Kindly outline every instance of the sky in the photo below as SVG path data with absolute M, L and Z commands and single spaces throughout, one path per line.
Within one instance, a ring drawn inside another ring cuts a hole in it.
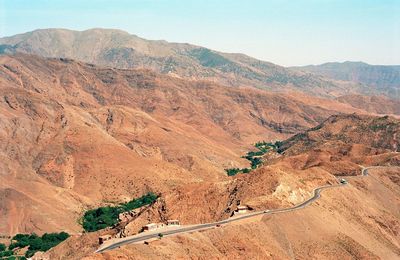
M 198 45 L 225 52 L 245 53 L 256 58 L 285 66 L 295 66 L 337 61 L 362 61 L 372 64 L 400 64 L 400 0 L 213 0 L 85 0 L 0 0 L 0 38 L 41 28 L 64 28 L 76 30 L 83 30 L 96 27 L 121 29 L 144 38 L 156 40 L 162 39 L 173 42 L 184 42 Z

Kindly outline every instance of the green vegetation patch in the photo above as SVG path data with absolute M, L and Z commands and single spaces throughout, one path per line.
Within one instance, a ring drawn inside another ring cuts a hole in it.
M 112 226 L 118 223 L 118 218 L 119 214 L 125 212 L 147 205 L 152 204 L 159 197 L 155 194 L 150 192 L 137 199 L 134 199 L 126 203 L 121 204 L 117 206 L 108 206 L 90 210 L 86 211 L 83 217 L 82 221 L 82 225 L 85 231 L 92 232 Z
M 262 160 L 261 156 L 272 150 L 279 151 L 283 143 L 281 141 L 277 141 L 274 143 L 262 141 L 257 143 L 253 145 L 259 150 L 257 151 L 249 151 L 246 155 L 241 157 L 250 161 L 250 168 L 233 168 L 225 169 L 226 172 L 228 176 L 233 176 L 239 173 L 248 173 L 255 169 L 256 169 L 262 164 Z
M 5 259 L 3 258 L 7 259 L 8 257 L 13 255 L 13 251 L 11 250 L 2 250 L 4 251 L 0 252 L 0 259 Z
M 44 252 L 57 245 L 69 237 L 69 234 L 65 232 L 58 233 L 46 233 L 40 237 L 34 233 L 32 234 L 17 234 L 12 238 L 12 242 L 9 246 L 7 251 L 0 252 L 0 256 L 9 257 L 5 259 L 23 259 L 26 257 L 31 257 L 38 251 L 42 251 Z M 25 254 L 25 257 L 17 256 L 13 256 L 13 249 L 19 248 L 23 248 L 25 247 L 29 247 Z
M 24 260 L 28 259 L 24 256 L 18 256 L 12 255 L 10 256 L 4 257 L 0 257 L 0 259 L 9 260 Z

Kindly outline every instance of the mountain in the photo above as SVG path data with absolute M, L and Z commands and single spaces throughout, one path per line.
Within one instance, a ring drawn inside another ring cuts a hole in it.
M 366 96 L 362 93 L 394 95 L 386 90 L 398 88 L 378 80 L 374 91 L 367 83 L 339 78 L 329 79 L 327 75 L 281 67 L 240 54 L 227 54 L 192 45 L 146 40 L 119 30 L 94 29 L 81 32 L 59 29 L 48 29 L 0 39 L 0 147 L 0 234 L 5 235 L 67 231 L 72 237 L 44 254 L 44 259 L 49 259 L 178 258 L 253 258 L 298 259 L 343 258 L 396 259 L 400 254 L 400 217 L 398 208 L 400 195 L 399 120 L 399 101 L 386 96 Z M 322 197 L 304 209 L 245 220 L 210 230 L 163 238 L 146 245 L 133 244 L 100 254 L 93 253 L 98 246 L 98 236 L 105 234 L 117 236 L 136 234 L 145 224 L 175 219 L 186 225 L 211 222 L 229 218 L 238 205 L 247 205 L 256 210 L 286 208 L 301 203 L 311 197 L 316 187 L 337 184 L 339 179 L 347 175 L 349 185 L 323 191 Z M 87 210 L 126 202 L 150 192 L 160 197 L 126 224 L 82 234 L 81 218 Z M 280 147 L 261 156 L 263 163 L 249 173 L 227 176 L 225 169 L 251 166 L 243 157 L 248 151 L 257 151 L 253 144 L 259 141 L 275 142 Z M 358 178 L 362 166 L 386 166 L 369 171 L 370 178 Z M 377 72 L 376 78 L 387 79 Z
M 301 67 L 294 67 L 298 71 L 310 72 L 314 74 L 323 76 L 328 79 L 351 82 L 362 84 L 361 91 L 365 94 L 384 94 L 387 96 L 394 98 L 400 98 L 400 65 L 395 65 L 391 66 L 387 65 L 371 65 L 361 62 L 351 62 L 347 61 L 342 63 L 332 62 L 319 65 L 313 65 Z
M 288 94 L 269 92 L 253 88 L 233 88 L 206 81 L 187 80 L 161 74 L 145 69 L 119 69 L 102 67 L 62 58 L 44 58 L 32 55 L 0 55 L 0 156 L 2 161 L 0 178 L 1 218 L 10 220 L 0 223 L 0 233 L 12 234 L 23 232 L 45 232 L 63 230 L 73 233 L 81 230 L 77 221 L 83 210 L 112 202 L 121 202 L 151 191 L 168 195 L 180 190 L 189 193 L 196 187 L 205 193 L 220 181 L 228 181 L 223 185 L 231 185 L 224 168 L 248 166 L 248 161 L 241 158 L 250 148 L 252 143 L 262 140 L 282 139 L 315 126 L 331 115 L 339 113 L 372 113 L 335 100 L 318 98 L 292 93 Z M 215 200 L 215 215 L 200 211 L 183 212 L 173 202 L 167 205 L 172 215 L 191 222 L 208 221 L 228 215 L 223 205 Z M 182 205 L 191 202 L 191 196 L 178 199 Z M 198 208 L 206 202 L 199 200 Z
M 398 206 L 400 201 L 400 154 L 394 151 L 400 146 L 399 133 L 400 121 L 394 118 L 349 114 L 331 116 L 319 125 L 296 135 L 284 141 L 280 151 L 266 155 L 266 164 L 248 174 L 239 174 L 230 181 L 224 181 L 211 184 L 199 183 L 165 196 L 165 204 L 155 205 L 130 223 L 137 226 L 136 230 L 150 219 L 155 222 L 171 216 L 179 216 L 181 220 L 187 214 L 202 214 L 206 212 L 215 213 L 216 203 L 220 203 L 220 210 L 228 209 L 238 203 L 248 205 L 260 210 L 280 208 L 298 204 L 311 196 L 314 188 L 320 186 L 329 186 L 338 184 L 338 178 L 347 178 L 348 184 L 324 190 L 318 200 L 302 209 L 247 219 L 203 231 L 179 234 L 151 240 L 147 243 L 133 243 L 100 253 L 93 253 L 98 248 L 97 239 L 98 234 L 85 234 L 73 237 L 46 253 L 45 257 L 52 259 L 61 256 L 77 259 L 108 259 L 133 257 L 143 259 L 163 258 L 168 259 L 192 258 L 207 259 L 210 254 L 221 259 L 257 258 L 264 259 L 334 259 L 338 257 L 346 259 L 397 259 L 400 254 L 400 215 Z M 361 176 L 361 166 L 379 165 L 384 167 L 370 168 L 366 176 Z M 173 212 L 173 206 L 179 207 L 180 213 Z M 190 205 L 184 201 L 190 196 Z M 107 230 L 111 235 L 115 230 Z
M 398 142 L 398 118 L 352 115 L 377 113 L 381 106 L 378 101 L 365 108 L 353 106 L 345 100 L 328 99 L 297 93 L 277 93 L 249 87 L 231 87 L 208 81 L 181 78 L 145 69 L 121 69 L 99 66 L 65 58 L 47 58 L 26 54 L 0 55 L 0 194 L 0 220 L 0 234 L 60 232 L 65 229 L 72 237 L 49 252 L 49 259 L 112 258 L 119 257 L 158 258 L 178 258 L 188 255 L 205 259 L 204 252 L 213 252 L 222 258 L 242 257 L 244 252 L 265 258 L 272 256 L 281 259 L 330 255 L 393 258 L 398 251 L 398 208 L 398 173 L 396 169 L 376 175 L 370 180 L 355 182 L 341 193 L 334 191 L 303 213 L 254 220 L 213 230 L 163 239 L 150 245 L 132 245 L 106 253 L 92 255 L 98 244 L 98 236 L 106 231 L 117 235 L 117 230 L 109 229 L 83 234 L 79 221 L 86 210 L 128 201 L 150 191 L 160 195 L 160 199 L 124 228 L 124 233 L 136 233 L 144 224 L 178 218 L 184 224 L 205 223 L 228 218 L 240 203 L 259 209 L 289 207 L 311 197 L 314 187 L 337 183 L 335 175 L 360 171 L 359 165 L 398 165 L 398 155 L 393 152 Z M 231 177 L 225 173 L 224 168 L 249 167 L 249 162 L 240 157 L 256 148 L 251 145 L 257 141 L 282 139 L 286 151 L 265 155 L 265 164 L 252 172 Z M 396 114 L 395 107 L 387 106 L 385 112 Z M 304 231 L 311 239 L 303 239 Z
M 320 76 L 291 70 L 271 63 L 258 60 L 242 54 L 224 53 L 189 44 L 175 43 L 147 40 L 120 30 L 102 29 L 92 29 L 84 31 L 75 31 L 63 29 L 43 29 L 0 39 L 0 52 L 9 54 L 19 52 L 33 54 L 45 57 L 56 57 L 69 58 L 99 65 L 126 69 L 131 68 L 148 68 L 164 74 L 194 79 L 205 79 L 231 86 L 250 86 L 277 91 L 300 91 L 319 96 L 336 96 L 352 92 L 352 86 L 343 86 L 330 80 L 325 80 Z
M 0 55 L 0 129 L 1 173 L 0 178 L 1 218 L 10 220 L 0 224 L 1 233 L 40 232 L 60 230 L 79 231 L 77 220 L 83 209 L 103 204 L 107 201 L 121 201 L 138 196 L 150 190 L 167 193 L 177 187 L 186 186 L 191 182 L 223 180 L 227 178 L 223 169 L 247 164 L 246 160 L 239 158 L 251 144 L 261 139 L 272 139 L 284 137 L 315 125 L 338 111 L 316 105 L 311 105 L 284 95 L 275 94 L 251 88 L 231 88 L 208 82 L 181 79 L 160 74 L 147 70 L 127 70 L 99 67 L 66 59 L 47 59 L 36 56 L 19 54 L 12 56 Z M 342 106 L 343 111 L 356 111 L 351 106 Z M 205 216 L 193 216 L 193 221 Z

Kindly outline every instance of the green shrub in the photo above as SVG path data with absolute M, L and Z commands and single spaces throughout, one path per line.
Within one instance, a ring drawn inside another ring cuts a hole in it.
M 5 257 L 12 256 L 13 255 L 13 251 L 11 250 L 7 250 L 0 252 L 0 257 Z
M 257 158 L 253 158 L 249 161 L 251 161 L 251 167 L 252 169 L 256 169 L 258 166 L 259 165 L 263 162 L 262 161 L 261 159 L 256 157 Z
M 276 149 L 280 148 L 283 144 L 283 142 L 281 141 L 276 141 L 274 145 L 275 145 Z
M 248 168 L 245 168 L 241 170 L 243 171 L 241 172 L 246 173 L 248 173 L 252 170 Z
M 7 250 L 6 249 L 6 245 L 2 243 L 0 243 L 0 252 Z
M 102 207 L 86 211 L 83 217 L 82 225 L 85 231 L 91 232 L 106 228 L 114 225 L 118 223 L 118 217 L 120 213 L 128 211 L 153 203 L 157 199 L 157 195 L 150 192 L 137 199 L 134 199 L 126 203 L 121 204 L 117 206 L 111 207 L 113 206 Z
M 58 233 L 46 233 L 40 237 L 35 234 L 19 234 L 15 235 L 12 239 L 14 242 L 10 244 L 9 249 L 11 250 L 15 248 L 23 248 L 29 246 L 27 251 L 25 254 L 26 257 L 30 257 L 34 255 L 38 251 L 46 251 L 53 247 L 57 245 L 69 237 L 69 235 L 65 232 Z
M 28 249 L 25 253 L 25 257 L 29 258 L 33 256 L 37 251 L 32 250 Z
M 122 208 L 118 207 L 101 207 L 96 209 L 95 209 L 85 212 L 83 219 L 83 228 L 87 231 L 91 232 L 106 228 L 107 227 L 115 225 L 118 221 L 118 215 L 122 212 Z
M 232 168 L 228 169 L 225 169 L 226 172 L 228 176 L 233 176 L 235 175 L 241 171 L 239 168 Z
M 12 240 L 17 242 L 14 242 L 9 245 L 9 249 L 11 250 L 15 248 L 22 248 L 27 246 L 31 244 L 29 243 L 39 237 L 34 233 L 31 234 L 18 234 L 13 237 Z
M 268 152 L 272 149 L 277 151 L 279 153 L 283 152 L 283 149 L 281 147 L 284 143 L 280 141 L 277 141 L 274 143 L 263 141 L 261 141 L 254 144 L 254 146 L 260 151 L 251 151 L 247 152 L 245 156 L 241 156 L 249 161 L 250 161 L 250 168 L 235 168 L 225 169 L 226 172 L 228 176 L 233 176 L 239 173 L 247 173 L 251 172 L 251 170 L 255 169 L 260 165 L 262 164 L 262 159 L 259 157 L 262 156 Z
M 122 204 L 122 207 L 124 211 L 128 211 L 141 207 L 145 205 L 148 205 L 152 203 L 157 200 L 157 195 L 151 192 L 137 199 L 135 199 L 124 204 Z

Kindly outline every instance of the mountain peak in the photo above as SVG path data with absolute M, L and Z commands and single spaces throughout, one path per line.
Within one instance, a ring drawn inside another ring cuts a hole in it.
M 45 57 L 64 57 L 99 65 L 126 69 L 146 67 L 165 74 L 171 73 L 180 77 L 216 81 L 223 84 L 234 86 L 254 86 L 259 88 L 280 91 L 292 90 L 312 93 L 323 96 L 328 96 L 334 86 L 332 82 L 323 81 L 318 77 L 307 76 L 274 64 L 256 59 L 243 54 L 218 52 L 210 49 L 195 45 L 143 39 L 124 31 L 113 29 L 94 28 L 83 31 L 75 31 L 64 29 L 43 29 L 15 36 L 0 39 L 0 50 L 5 53 L 14 53 L 19 52 L 33 54 Z

